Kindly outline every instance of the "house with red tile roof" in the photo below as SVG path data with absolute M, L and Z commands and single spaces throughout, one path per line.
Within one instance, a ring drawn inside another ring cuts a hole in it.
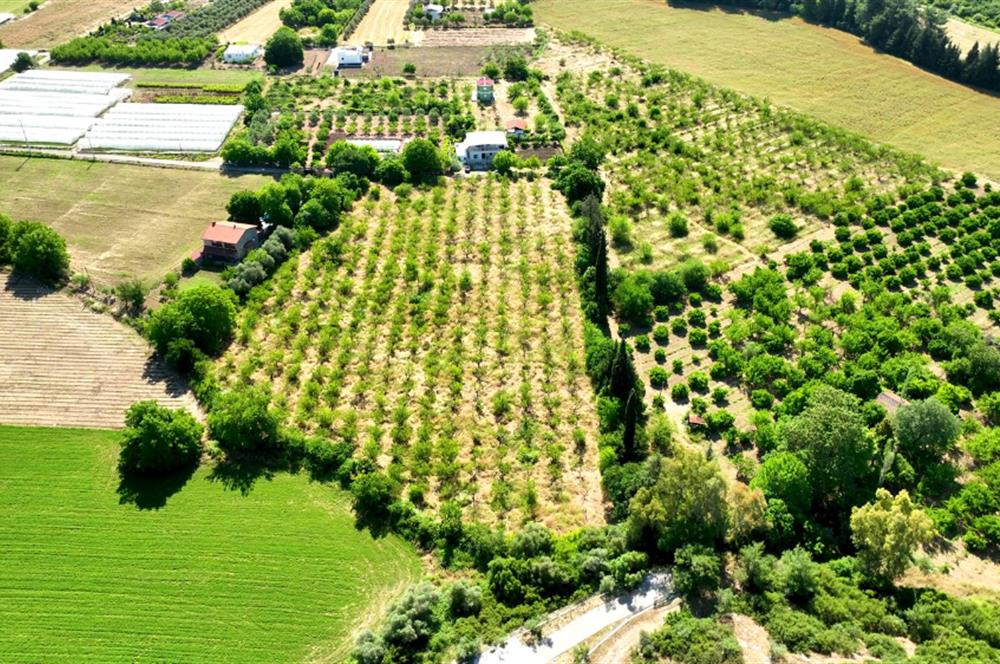
M 237 262 L 243 259 L 248 252 L 259 245 L 260 234 L 256 226 L 232 222 L 214 222 L 203 231 L 202 239 L 203 243 L 202 259 L 208 261 Z

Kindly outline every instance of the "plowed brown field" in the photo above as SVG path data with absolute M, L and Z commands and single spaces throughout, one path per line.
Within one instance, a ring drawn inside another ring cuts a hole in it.
M 87 310 L 80 301 L 64 293 L 55 292 L 30 280 L 0 272 L 0 379 L 0 424 L 113 428 L 122 426 L 124 412 L 133 401 L 152 399 L 174 408 L 186 407 L 196 412 L 195 402 L 181 380 L 152 357 L 149 346 L 132 330 L 107 316 Z

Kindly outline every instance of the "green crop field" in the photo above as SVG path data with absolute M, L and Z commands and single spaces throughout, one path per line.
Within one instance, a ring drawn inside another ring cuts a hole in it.
M 419 560 L 408 545 L 393 537 L 375 540 L 355 527 L 345 492 L 286 473 L 258 480 L 246 495 L 210 478 L 210 472 L 201 468 L 161 508 L 141 510 L 119 500 L 115 433 L 109 431 L 0 427 L 0 625 L 0 662 L 291 662 L 305 659 L 341 661 L 359 620 L 377 618 L 381 606 L 419 574 Z
M 74 270 L 87 272 L 98 281 L 109 283 L 136 275 L 151 284 L 162 278 L 167 271 L 178 269 L 182 260 L 201 245 L 201 232 L 210 221 L 226 219 L 225 205 L 232 193 L 243 188 L 257 188 L 267 180 L 263 176 L 251 175 L 228 177 L 216 173 L 67 160 L 0 156 L 0 211 L 15 219 L 31 219 L 49 224 L 66 238 Z
M 63 70 L 111 72 L 129 74 L 133 78 L 125 85 L 146 84 L 230 85 L 245 84 L 255 79 L 262 80 L 261 72 L 250 70 L 222 69 L 145 68 L 115 68 L 96 65 L 81 67 L 70 67 L 61 65 L 56 68 Z
M 702 77 L 710 81 L 783 104 L 864 135 L 868 138 L 921 154 L 955 170 L 973 170 L 998 181 L 1000 173 L 1000 100 L 928 73 L 892 56 L 878 54 L 848 33 L 807 24 L 798 19 L 773 20 L 733 10 L 673 8 L 660 0 L 541 0 L 534 4 L 536 17 L 559 30 L 578 31 L 646 59 Z

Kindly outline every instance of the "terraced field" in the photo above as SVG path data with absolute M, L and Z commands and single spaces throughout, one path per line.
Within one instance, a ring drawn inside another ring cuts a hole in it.
M 412 499 L 431 508 L 451 499 L 482 520 L 515 523 L 533 516 L 560 530 L 603 521 L 603 507 L 597 467 L 597 426 L 592 391 L 584 369 L 581 311 L 573 263 L 575 252 L 564 202 L 543 183 L 512 183 L 489 176 L 464 178 L 400 205 L 388 199 L 361 203 L 332 239 L 320 243 L 297 264 L 289 261 L 242 313 L 238 344 L 221 363 L 219 376 L 231 382 L 252 380 L 268 386 L 303 428 L 325 430 L 356 445 L 359 454 L 387 467 L 408 486 Z
M 181 380 L 152 357 L 149 347 L 133 330 L 104 315 L 87 310 L 80 301 L 63 293 L 55 293 L 33 282 L 11 277 L 9 273 L 0 273 L 0 412 L 0 423 L 111 428 L 123 426 L 124 412 L 133 401 L 151 399 L 175 408 L 186 407 L 197 410 L 194 400 Z
M 205 469 L 199 470 L 158 510 L 140 510 L 116 496 L 116 433 L 107 431 L 0 427 L 0 624 L 0 662 L 205 662 L 272 663 L 312 661 L 343 662 L 353 630 L 363 621 L 377 620 L 383 606 L 419 574 L 420 562 L 410 547 L 392 536 L 377 540 L 355 528 L 347 496 L 338 489 L 287 474 L 259 481 L 247 495 L 229 489 Z

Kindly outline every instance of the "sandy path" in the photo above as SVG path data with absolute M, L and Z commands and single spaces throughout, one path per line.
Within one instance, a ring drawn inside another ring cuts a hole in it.
M 354 32 L 344 41 L 357 45 L 362 45 L 370 40 L 375 46 L 385 46 L 391 37 L 398 44 L 405 42 L 406 32 L 403 22 L 409 5 L 408 0 L 376 0 Z
M 291 0 L 273 0 L 220 33 L 219 38 L 222 43 L 231 43 L 246 42 L 260 44 L 264 44 L 271 35 L 282 25 L 279 15 L 281 10 L 291 5 Z
M 154 358 L 148 345 L 137 333 L 108 316 L 87 310 L 80 301 L 62 292 L 54 292 L 31 281 L 0 272 L 0 376 L 0 424 L 115 428 L 123 426 L 124 411 L 135 401 L 151 399 L 174 408 L 186 407 L 197 413 L 195 401 L 181 380 Z

